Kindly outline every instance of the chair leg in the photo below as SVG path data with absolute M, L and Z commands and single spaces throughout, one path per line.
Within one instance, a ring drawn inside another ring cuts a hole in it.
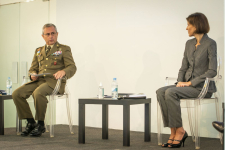
M 66 99 L 67 111 L 68 121 L 71 134 L 74 134 L 73 127 L 72 116 L 71 114 L 70 103 L 71 105 L 70 101 L 71 103 L 70 98 L 70 94 L 68 94 Z
M 221 122 L 220 112 L 219 101 L 217 97 L 215 97 L 215 103 L 216 111 L 217 121 Z M 220 141 L 222 145 L 223 143 L 223 138 L 221 137 L 223 137 L 222 133 L 219 133 Z
M 45 125 L 46 131 L 44 131 L 48 133 L 49 132 L 48 127 L 46 124 L 46 120 L 45 123 Z
M 200 149 L 200 123 L 201 113 L 201 109 L 200 100 L 198 99 L 199 100 L 195 100 L 195 149 Z
M 47 107 L 45 118 L 45 125 L 46 131 L 44 132 L 49 132 L 48 126 L 49 124 L 49 118 L 50 114 L 49 109 L 49 104 L 48 102 Z M 50 99 L 50 98 L 49 97 L 49 99 Z
M 54 100 L 55 96 L 54 95 L 50 95 L 49 103 L 49 107 L 50 111 L 49 109 L 50 113 L 50 137 L 54 137 L 54 130 L 55 116 L 55 98 Z
M 159 103 L 157 101 L 157 123 L 158 137 L 158 145 L 162 145 L 162 128 L 161 121 L 162 117 L 161 110 Z
M 189 100 L 186 100 L 187 108 L 189 123 L 190 129 L 193 142 L 195 142 L 195 139 L 193 125 L 193 121 L 194 119 L 193 118 L 191 105 Z
M 17 112 L 16 115 L 16 129 L 17 135 L 21 135 L 22 129 L 22 120 L 19 119 L 18 114 Z

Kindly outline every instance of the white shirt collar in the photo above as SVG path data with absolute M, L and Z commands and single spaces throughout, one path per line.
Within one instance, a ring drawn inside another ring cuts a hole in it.
M 52 49 L 54 45 L 55 44 L 51 45 L 47 45 L 46 43 L 46 47 L 50 46 L 51 48 Z

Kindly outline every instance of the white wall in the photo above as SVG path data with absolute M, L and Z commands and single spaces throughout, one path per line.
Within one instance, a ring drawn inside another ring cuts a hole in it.
M 224 116 L 223 120 L 225 120 L 225 113 L 223 109 L 222 112 Z M 224 15 L 224 23 L 225 23 L 225 15 Z M 225 60 L 223 60 L 223 65 L 225 63 Z M 225 99 L 223 98 L 223 102 L 225 102 Z M 225 3 L 224 3 L 224 8 L 225 8 Z M 223 80 L 225 85 L 225 80 Z M 225 35 L 225 32 L 224 32 L 224 35 Z M 225 39 L 224 39 L 224 42 L 225 42 Z M 225 142 L 225 139 L 224 139 L 224 142 Z M 225 72 L 225 69 L 224 72 Z M 225 145 L 224 148 L 225 148 Z M 225 12 L 224 13 L 225 14 Z M 223 56 L 225 56 L 223 55 Z M 225 92 L 225 91 L 223 93 Z M 225 90 L 225 89 L 224 89 Z
M 42 29 L 43 25 L 49 22 L 49 3 L 47 2 L 42 2 L 42 0 L 38 0 L 33 2 L 27 3 L 21 3 L 20 16 L 20 61 L 28 61 L 28 67 L 29 69 L 31 64 L 36 48 L 37 48 L 46 44 L 42 37 Z
M 156 104 L 156 96 L 155 91 L 160 87 L 164 86 L 164 82 L 165 76 L 172 76 L 176 77 L 181 64 L 185 43 L 189 38 L 186 30 L 186 17 L 192 13 L 197 12 L 203 12 L 208 18 L 211 29 L 208 35 L 217 42 L 218 48 L 218 53 L 223 59 L 224 39 L 224 33 L 223 0 L 218 0 L 216 3 L 212 0 L 207 1 L 203 0 L 196 1 L 192 0 L 169 0 L 171 1 L 163 0 L 113 0 L 115 1 L 107 0 L 57 0 L 56 16 L 56 20 L 59 33 L 59 42 L 70 46 L 78 69 L 77 73 L 69 82 L 69 87 L 72 92 L 74 124 L 78 125 L 78 98 L 91 97 L 96 97 L 98 90 L 98 84 L 102 81 L 105 88 L 105 94 L 110 94 L 110 83 L 115 76 L 118 80 L 120 93 L 124 92 L 145 93 L 148 97 L 152 98 L 152 132 L 157 132 L 156 115 L 157 115 Z M 217 137 L 217 132 L 211 127 L 211 122 L 216 120 L 214 106 L 207 106 L 202 109 L 203 115 L 202 124 L 205 126 L 201 128 L 202 136 L 213 137 Z M 143 105 L 131 106 L 131 130 L 140 131 L 144 131 L 144 109 Z M 86 105 L 86 126 L 101 127 L 101 105 Z M 122 129 L 122 107 L 118 106 L 109 106 L 109 128 Z M 67 123 L 66 118 L 66 110 L 60 105 L 61 112 L 60 123 Z M 182 110 L 184 127 L 189 133 L 189 127 L 187 123 L 187 115 L 186 110 Z M 223 82 L 218 90 L 223 91 Z M 223 100 L 223 92 L 221 92 L 222 98 Z
M 26 0 L 0 0 L 0 5 L 6 5 L 7 4 L 8 5 L 9 4 L 21 2 L 23 1 L 24 2 Z

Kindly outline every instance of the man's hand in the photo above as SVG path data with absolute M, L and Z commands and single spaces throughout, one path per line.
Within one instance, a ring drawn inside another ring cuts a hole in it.
M 31 74 L 31 77 L 32 81 L 36 81 L 38 78 L 38 76 L 32 76 Z M 35 74 L 37 73 L 32 73 Z
M 62 71 L 59 71 L 52 75 L 57 79 L 61 78 L 66 75 L 65 71 L 64 70 L 60 70 Z
M 192 85 L 190 81 L 188 82 L 178 82 L 176 86 L 176 87 L 180 87 L 191 86 Z

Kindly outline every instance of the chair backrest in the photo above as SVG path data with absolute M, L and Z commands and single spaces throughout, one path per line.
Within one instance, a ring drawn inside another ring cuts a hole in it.
M 203 99 L 208 91 L 209 84 L 211 81 L 217 83 L 218 80 L 222 78 L 222 76 L 220 74 L 220 67 L 221 61 L 220 63 L 221 60 L 219 56 L 217 59 L 217 76 L 213 78 L 206 78 L 203 88 L 201 92 L 198 97 L 199 99 Z
M 30 81 L 30 78 L 27 76 L 23 76 L 22 79 L 21 86 L 26 83 Z
M 222 79 L 222 75 L 220 73 L 220 67 L 221 63 L 221 59 L 218 55 L 217 62 L 217 76 L 214 78 L 221 79 Z M 217 81 L 217 80 L 216 79 L 216 81 Z
M 175 83 L 177 80 L 177 78 L 173 77 L 166 77 L 165 82 L 165 86 L 166 86 L 170 85 L 170 81 L 171 82 Z

